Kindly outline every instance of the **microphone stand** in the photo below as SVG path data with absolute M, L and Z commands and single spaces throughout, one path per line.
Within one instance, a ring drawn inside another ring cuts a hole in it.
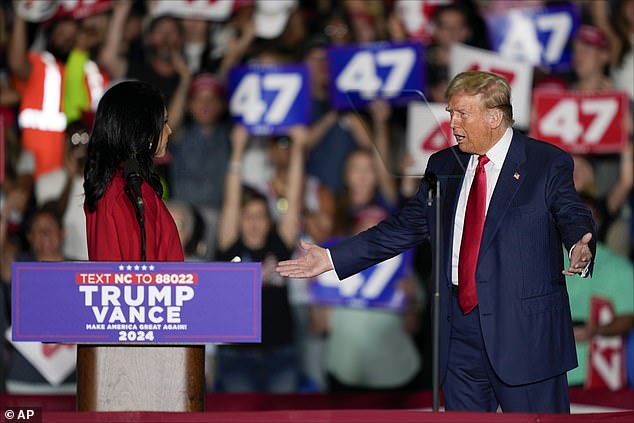
M 435 230 L 434 260 L 435 266 L 434 284 L 432 310 L 433 310 L 432 323 L 432 379 L 433 399 L 432 410 L 438 412 L 439 408 L 440 372 L 439 365 L 440 343 L 440 281 L 441 249 L 441 222 L 440 181 L 434 177 L 435 180 L 429 184 L 428 191 L 428 206 L 431 206 L 435 200 L 436 223 Z

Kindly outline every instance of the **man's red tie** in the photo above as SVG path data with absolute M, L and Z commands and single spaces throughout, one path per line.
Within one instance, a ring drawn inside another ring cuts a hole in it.
M 481 155 L 479 159 L 474 178 L 469 194 L 466 209 L 458 265 L 459 305 L 464 314 L 467 314 L 475 308 L 478 303 L 475 279 L 475 275 L 485 218 L 487 190 L 487 181 L 484 165 L 490 161 L 486 155 Z

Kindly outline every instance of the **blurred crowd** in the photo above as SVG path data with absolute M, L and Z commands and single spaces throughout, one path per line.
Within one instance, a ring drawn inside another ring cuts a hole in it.
M 84 0 L 65 8 L 54 1 L 2 1 L 0 11 L 0 131 L 3 138 L 0 204 L 0 310 L 3 332 L 10 326 L 11 262 L 19 261 L 87 260 L 83 191 L 84 162 L 97 103 L 108 86 L 125 79 L 141 79 L 157 86 L 165 97 L 171 134 L 167 156 L 154 164 L 164 186 L 164 199 L 176 222 L 187 261 L 262 261 L 262 343 L 258 345 L 228 345 L 207 347 L 208 388 L 228 392 L 261 391 L 272 392 L 423 389 L 431 386 L 430 307 L 430 245 L 417 246 L 410 268 L 398 285 L 406 299 L 404 311 L 386 311 L 311 305 L 308 281 L 286 280 L 273 271 L 277 262 L 296 255 L 301 238 L 322 244 L 357 233 L 382 220 L 417 192 L 418 178 L 404 176 L 412 161 L 406 146 L 407 110 L 377 99 L 359 114 L 331 108 L 326 50 L 331 46 L 386 41 L 416 41 L 425 45 L 427 99 L 442 104 L 449 75 L 449 49 L 455 43 L 490 49 L 485 16 L 518 7 L 543 7 L 546 3 L 573 4 L 581 11 L 582 25 L 571 41 L 573 70 L 558 75 L 536 67 L 533 87 L 553 86 L 576 91 L 626 91 L 631 105 L 634 99 L 634 2 L 630 0 L 585 1 L 426 0 L 233 0 L 224 19 L 203 19 L 175 14 L 168 1 Z M 592 209 L 598 226 L 599 246 L 593 279 L 568 281 L 575 332 L 580 347 L 594 336 L 626 336 L 634 326 L 633 260 L 634 256 L 632 114 L 626 116 L 630 139 L 619 154 L 575 155 L 575 188 Z M 286 136 L 256 137 L 231 120 L 227 110 L 227 82 L 230 69 L 241 64 L 294 64 L 308 65 L 313 116 L 310 125 L 297 125 Z M 72 390 L 74 374 L 59 386 L 53 386 L 3 337 L 0 348 L 0 389 L 13 393 Z M 590 299 L 597 294 L 614 302 L 616 318 L 604 327 L 589 324 Z M 569 377 L 571 384 L 584 385 L 585 367 Z

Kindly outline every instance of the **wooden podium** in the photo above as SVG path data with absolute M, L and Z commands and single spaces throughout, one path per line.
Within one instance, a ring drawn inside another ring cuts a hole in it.
M 258 343 L 261 339 L 261 269 L 259 263 L 187 263 L 179 262 L 129 263 L 107 262 L 15 262 L 13 266 L 12 301 L 12 341 L 17 342 L 56 342 L 77 344 L 77 407 L 79 411 L 144 411 L 177 412 L 203 411 L 205 388 L 204 365 L 204 343 Z
M 104 346 L 78 345 L 77 356 L 77 406 L 79 411 L 148 411 L 181 412 L 204 411 L 205 380 L 204 375 L 204 346 Z

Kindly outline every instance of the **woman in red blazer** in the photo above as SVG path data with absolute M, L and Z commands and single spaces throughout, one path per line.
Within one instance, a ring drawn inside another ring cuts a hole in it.
M 162 187 L 157 175 L 152 172 L 153 158 L 165 155 L 168 137 L 172 132 L 167 123 L 167 115 L 163 99 L 159 91 L 150 84 L 139 81 L 127 81 L 115 85 L 106 92 L 98 105 L 93 131 L 89 142 L 84 184 L 88 250 L 90 261 L 141 261 L 141 230 L 136 215 L 135 208 L 126 190 L 126 180 L 123 169 L 125 163 L 134 163 L 133 167 L 142 180 L 140 190 L 144 206 L 144 213 L 146 244 L 145 252 L 147 261 L 183 261 L 183 254 L 175 223 L 161 199 Z

